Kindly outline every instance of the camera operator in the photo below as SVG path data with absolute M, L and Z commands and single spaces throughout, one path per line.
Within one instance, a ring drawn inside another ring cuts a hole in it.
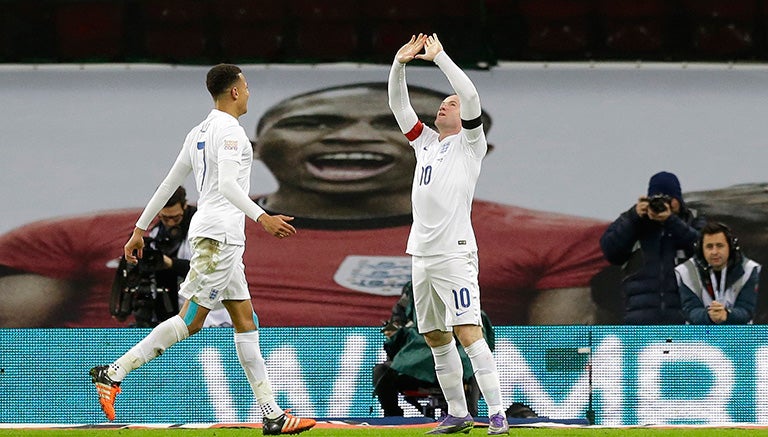
M 128 264 L 122 259 L 118 268 L 110 303 L 110 310 L 115 317 L 122 321 L 132 314 L 135 320 L 134 327 L 153 327 L 179 312 L 178 290 L 180 282 L 184 279 L 190 268 L 189 263 L 191 252 L 187 239 L 187 235 L 192 215 L 196 212 L 196 207 L 187 205 L 186 190 L 181 185 L 160 211 L 157 224 L 150 230 L 145 240 L 144 256 L 136 266 Z
M 638 202 L 609 225 L 600 240 L 601 248 L 606 259 L 614 265 L 621 265 L 624 278 L 621 285 L 624 296 L 624 312 L 623 323 L 628 324 L 683 324 L 685 319 L 682 313 L 675 271 L 675 267 L 693 255 L 695 245 L 699 238 L 699 230 L 704 226 L 704 219 L 696 217 L 696 212 L 685 207 L 678 178 L 670 172 L 659 172 L 650 178 L 647 195 L 639 198 Z

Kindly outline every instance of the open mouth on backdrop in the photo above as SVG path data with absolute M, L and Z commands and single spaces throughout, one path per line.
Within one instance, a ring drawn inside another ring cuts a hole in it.
M 329 153 L 312 156 L 307 162 L 307 167 L 310 173 L 317 178 L 332 181 L 349 181 L 369 178 L 385 172 L 395 165 L 394 158 L 388 155 L 372 152 L 338 152 L 336 153 Z

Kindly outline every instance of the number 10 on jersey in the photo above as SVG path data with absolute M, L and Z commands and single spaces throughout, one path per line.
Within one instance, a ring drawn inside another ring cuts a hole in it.
M 425 167 L 421 167 L 419 179 L 419 186 L 426 185 L 430 184 L 431 179 L 432 167 L 433 166 L 429 165 Z

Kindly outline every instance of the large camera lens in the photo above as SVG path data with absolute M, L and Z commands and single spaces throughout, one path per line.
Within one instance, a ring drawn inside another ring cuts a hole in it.
M 649 208 L 655 213 L 661 213 L 667 210 L 669 203 L 670 199 L 668 196 L 658 195 L 650 198 L 649 201 Z

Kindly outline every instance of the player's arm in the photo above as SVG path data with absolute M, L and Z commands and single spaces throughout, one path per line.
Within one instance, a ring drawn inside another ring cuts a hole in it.
M 460 100 L 460 114 L 463 124 L 470 122 L 477 123 L 476 127 L 480 125 L 481 108 L 479 95 L 474 85 L 469 78 L 453 61 L 445 52 L 436 34 L 427 38 L 424 45 L 425 53 L 415 57 L 434 62 L 441 70 L 449 81 Z
M 460 104 L 460 115 L 462 122 L 462 126 L 466 131 L 466 136 L 471 145 L 482 137 L 481 109 L 480 98 L 475 86 L 465 72 L 458 67 L 455 63 L 446 53 L 436 34 L 427 38 L 424 45 L 425 53 L 415 57 L 434 62 L 445 75 L 459 98 Z
M 398 50 L 391 68 L 388 81 L 388 103 L 402 132 L 407 135 L 422 125 L 410 103 L 406 80 L 405 65 L 413 59 L 423 47 L 426 36 L 420 33 L 418 37 L 412 36 L 410 40 Z
M 219 191 L 224 197 L 236 207 L 245 213 L 248 217 L 262 225 L 266 231 L 275 236 L 280 238 L 292 235 L 296 232 L 295 228 L 288 223 L 293 217 L 278 215 L 271 216 L 268 214 L 254 202 L 253 202 L 237 182 L 237 177 L 240 165 L 238 160 L 230 159 L 220 159 L 218 164 L 219 180 Z
M 129 240 L 124 247 L 124 254 L 126 259 L 129 263 L 136 264 L 143 255 L 143 249 L 144 245 L 143 236 L 151 223 L 179 186 L 182 185 L 187 176 L 192 170 L 191 160 L 183 147 L 176 160 L 166 176 L 153 195 L 143 211 Z

